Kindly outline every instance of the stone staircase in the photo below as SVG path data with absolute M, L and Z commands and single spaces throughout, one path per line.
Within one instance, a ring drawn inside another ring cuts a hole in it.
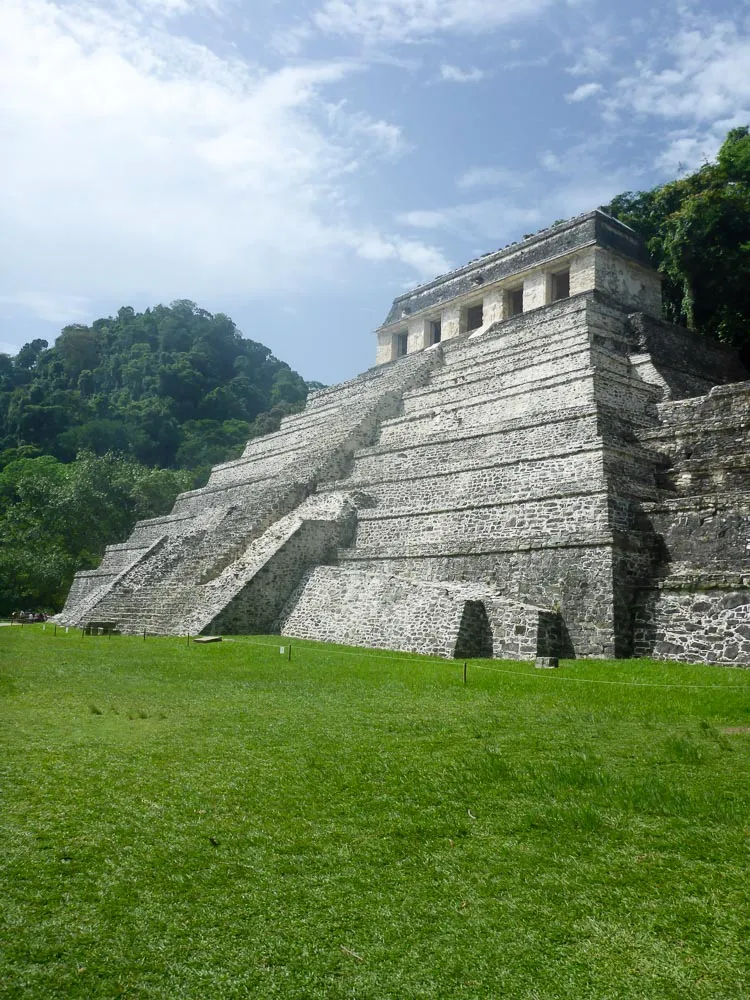
M 381 422 L 398 413 L 405 390 L 423 383 L 432 369 L 442 363 L 441 351 L 406 357 L 334 388 L 315 393 L 303 412 L 284 419 L 278 432 L 249 442 L 241 459 L 214 467 L 206 487 L 179 495 L 170 516 L 138 523 L 127 545 L 140 555 L 123 570 L 103 562 L 95 590 L 82 582 L 72 590 L 60 620 L 77 625 L 93 618 L 116 622 L 123 633 L 147 631 L 162 634 L 180 634 L 200 621 L 207 624 L 217 617 L 228 597 L 211 584 L 218 580 L 281 520 L 295 511 L 325 482 L 346 474 L 355 448 L 374 442 Z M 114 562 L 114 548 L 108 557 Z

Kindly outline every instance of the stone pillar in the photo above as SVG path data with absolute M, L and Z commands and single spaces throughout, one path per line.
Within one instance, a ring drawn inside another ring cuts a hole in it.
M 505 309 L 506 296 L 501 288 L 489 289 L 484 299 L 483 328 L 487 328 L 494 323 L 504 320 L 506 318 Z
M 377 336 L 376 365 L 380 365 L 391 361 L 393 356 L 393 347 L 392 336 L 390 333 L 378 332 Z
M 408 328 L 408 345 L 407 352 L 410 354 L 417 351 L 420 351 L 429 346 L 429 323 L 423 319 L 417 318 L 409 321 Z
M 523 298 L 524 312 L 544 306 L 549 302 L 549 274 L 542 271 L 536 271 L 527 276 L 524 282 Z
M 570 261 L 570 296 L 595 289 L 596 285 L 596 256 L 594 247 L 589 247 L 574 256 Z
M 460 331 L 460 305 L 456 304 L 449 304 L 443 311 L 441 315 L 441 332 L 442 342 L 451 339 L 459 335 Z

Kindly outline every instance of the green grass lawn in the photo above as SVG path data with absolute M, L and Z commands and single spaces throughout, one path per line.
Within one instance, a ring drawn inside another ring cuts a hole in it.
M 750 829 L 750 672 L 643 662 L 566 662 L 559 671 L 537 671 L 525 663 L 469 662 L 466 687 L 460 663 L 294 642 L 292 662 L 279 655 L 278 640 L 243 637 L 213 645 L 186 647 L 184 640 L 55 636 L 50 627 L 0 628 L 0 997 L 4 998 L 144 998 L 206 1000 L 230 998 L 501 998 L 634 998 L 747 998 L 747 852 Z

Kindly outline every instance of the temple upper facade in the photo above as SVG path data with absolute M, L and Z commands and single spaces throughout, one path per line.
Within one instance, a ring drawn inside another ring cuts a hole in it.
M 620 304 L 655 317 L 661 317 L 661 276 L 651 268 L 645 248 L 633 230 L 598 209 L 542 231 L 522 241 L 483 256 L 454 271 L 430 281 L 396 298 L 383 324 L 378 328 L 376 364 L 383 364 L 457 337 L 481 334 L 492 325 L 576 295 L 595 290 L 611 295 Z

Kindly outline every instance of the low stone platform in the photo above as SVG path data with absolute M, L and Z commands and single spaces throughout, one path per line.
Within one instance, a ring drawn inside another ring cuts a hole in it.
M 478 658 L 533 659 L 558 645 L 558 616 L 550 609 L 542 609 L 508 600 L 486 587 L 452 582 L 425 582 L 394 575 L 325 566 L 309 570 L 281 615 L 279 625 L 282 634 L 298 638 L 310 638 L 347 645 L 398 650 L 456 658 Z

